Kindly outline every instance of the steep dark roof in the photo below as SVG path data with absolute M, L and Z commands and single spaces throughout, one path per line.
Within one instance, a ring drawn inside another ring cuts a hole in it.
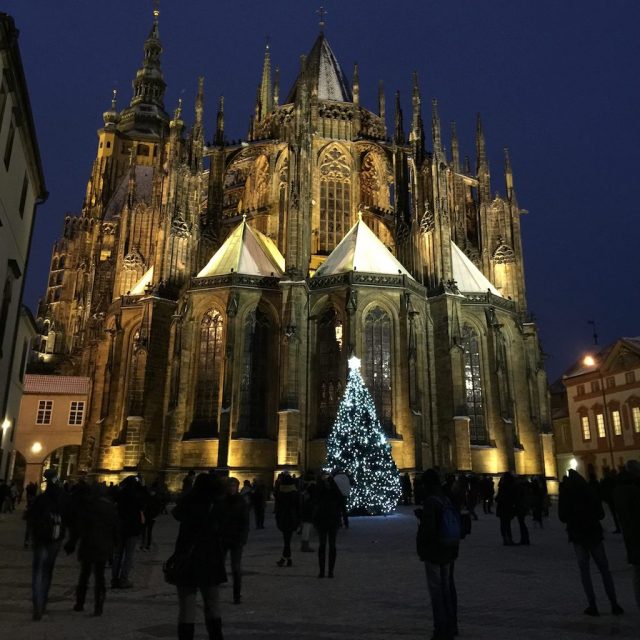
M 346 102 L 352 102 L 353 98 L 349 84 L 325 36 L 321 32 L 314 44 L 306 59 L 304 68 L 299 74 L 287 98 L 286 103 L 295 103 L 298 89 L 304 79 L 311 80 L 310 85 L 317 87 L 319 99 Z

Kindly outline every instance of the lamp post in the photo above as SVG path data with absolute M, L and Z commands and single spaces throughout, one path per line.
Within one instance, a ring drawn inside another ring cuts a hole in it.
M 609 453 L 611 461 L 611 471 L 615 470 L 615 464 L 613 448 L 612 437 L 610 428 L 606 394 L 604 380 L 600 366 L 594 357 L 588 354 L 583 360 L 583 364 L 588 367 L 594 367 L 598 364 L 596 371 L 597 370 L 603 402 L 604 425 L 606 434 Z

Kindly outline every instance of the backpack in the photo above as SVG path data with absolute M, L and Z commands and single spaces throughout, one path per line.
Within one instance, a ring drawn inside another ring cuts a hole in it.
M 40 513 L 35 520 L 34 525 L 34 537 L 38 540 L 45 543 L 59 541 L 62 537 L 62 515 L 56 510 L 55 506 L 51 505 Z
M 441 515 L 438 526 L 438 542 L 445 546 L 457 546 L 461 538 L 461 521 L 460 514 L 447 497 L 436 499 L 442 509 Z

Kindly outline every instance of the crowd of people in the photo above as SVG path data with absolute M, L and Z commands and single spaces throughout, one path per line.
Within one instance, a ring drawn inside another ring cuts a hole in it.
M 299 533 L 301 553 L 317 553 L 318 578 L 335 577 L 338 530 L 349 527 L 346 494 L 339 477 L 326 473 L 301 477 L 282 472 L 272 488 L 259 479 L 243 481 L 214 472 L 202 473 L 189 472 L 184 479 L 181 492 L 171 513 L 180 525 L 173 555 L 165 565 L 165 579 L 176 586 L 178 599 L 178 640 L 195 637 L 197 592 L 201 593 L 208 636 L 217 640 L 223 637 L 218 587 L 227 580 L 226 566 L 229 561 L 234 604 L 242 603 L 242 555 L 249 536 L 251 511 L 258 529 L 264 529 L 266 504 L 273 492 L 275 522 L 282 536 L 283 549 L 276 566 L 284 569 L 293 566 L 293 535 Z M 111 569 L 111 589 L 130 589 L 136 553 L 152 549 L 154 524 L 160 515 L 167 512 L 171 497 L 165 486 L 157 481 L 147 487 L 140 476 L 128 476 L 118 485 L 95 482 L 60 483 L 53 469 L 45 472 L 46 489 L 39 494 L 35 483 L 26 487 L 25 546 L 33 547 L 33 620 L 40 620 L 44 614 L 57 556 L 62 548 L 68 555 L 77 552 L 79 571 L 73 610 L 83 612 L 92 574 L 94 583 L 93 614 L 102 616 L 107 591 L 106 570 Z M 402 504 L 415 504 L 419 523 L 416 552 L 424 563 L 433 614 L 434 640 L 451 640 L 457 633 L 457 597 L 453 572 L 461 541 L 469 534 L 480 504 L 485 514 L 496 514 L 502 544 L 530 546 L 527 517 L 541 528 L 551 506 L 544 478 L 502 474 L 496 488 L 492 476 L 467 474 L 441 476 L 432 468 L 412 480 L 407 473 L 402 478 Z M 601 522 L 605 515 L 603 504 L 610 510 L 616 533 L 622 533 L 633 573 L 635 595 L 640 609 L 640 463 L 631 460 L 621 472 L 607 471 L 599 481 L 591 468 L 585 478 L 572 469 L 559 485 L 558 517 L 566 526 L 569 542 L 573 545 L 587 602 L 586 615 L 599 616 L 590 570 L 591 558 L 599 570 L 613 615 L 623 615 L 607 559 Z M 513 541 L 512 521 L 518 522 L 519 541 Z M 310 535 L 314 528 L 317 536 L 317 551 L 311 547 Z

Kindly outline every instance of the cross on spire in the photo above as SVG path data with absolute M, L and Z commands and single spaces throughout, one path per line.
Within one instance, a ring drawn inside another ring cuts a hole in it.
M 323 6 L 319 6 L 321 7 L 316 11 L 316 14 L 320 17 L 319 24 L 320 29 L 322 32 L 325 26 L 325 19 L 324 19 L 328 12 L 327 12 Z

